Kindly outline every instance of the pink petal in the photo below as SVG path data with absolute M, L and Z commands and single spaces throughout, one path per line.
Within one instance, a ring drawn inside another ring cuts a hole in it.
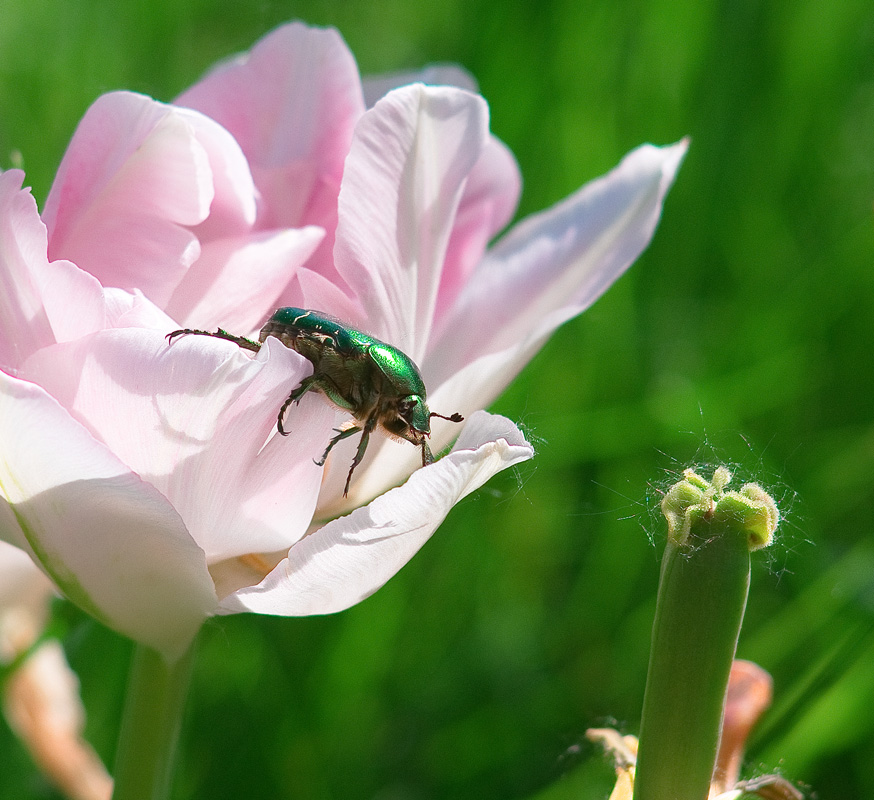
M 521 188 L 521 177 L 516 160 L 508 148 L 495 137 L 490 136 L 487 145 L 468 177 L 455 220 L 447 249 L 435 315 L 438 321 L 447 313 L 482 259 L 488 244 L 510 221 L 515 213 Z
M 0 435 L 4 456 L 0 463 L 0 536 L 32 554 L 63 592 L 75 603 L 117 631 L 164 652 L 170 659 L 179 656 L 217 602 L 202 550 L 192 540 L 175 510 L 159 492 L 142 480 L 93 437 L 38 386 L 0 374 Z
M 105 321 L 102 291 L 98 282 L 72 264 L 64 261 L 49 262 L 47 258 L 46 231 L 29 190 L 21 188 L 23 173 L 13 170 L 0 174 L 0 364 L 10 368 L 17 366 L 31 353 L 54 342 L 72 339 L 103 327 Z
M 209 337 L 183 337 L 169 345 L 160 333 L 135 330 L 104 331 L 87 340 L 41 351 L 25 364 L 24 374 L 47 388 L 81 422 L 129 466 L 163 493 L 178 511 L 195 541 L 203 548 L 209 563 L 253 552 L 284 550 L 303 535 L 310 522 L 321 482 L 321 470 L 313 461 L 323 455 L 335 415 L 324 399 L 314 394 L 304 397 L 299 406 L 289 408 L 285 420 L 288 437 L 275 436 L 277 415 L 288 394 L 312 368 L 303 358 L 271 339 L 255 359 L 233 344 Z
M 429 88 L 418 84 L 393 91 L 365 114 L 358 126 L 347 162 L 339 201 L 340 215 L 335 254 L 338 269 L 365 307 L 366 320 L 351 320 L 402 349 L 416 361 L 424 351 L 433 318 L 445 255 L 455 215 L 469 175 L 488 141 L 488 111 L 483 99 L 454 88 Z
M 342 290 L 346 288 L 345 280 L 339 275 L 334 262 L 333 251 L 337 221 L 337 198 L 340 183 L 326 182 L 317 175 L 317 166 L 312 162 L 297 162 L 286 167 L 263 169 L 253 166 L 253 174 L 265 198 L 271 198 L 261 206 L 264 210 L 259 219 L 259 226 L 272 229 L 271 223 L 276 221 L 287 222 L 293 217 L 300 217 L 297 225 L 317 226 L 325 232 L 323 238 L 307 261 L 307 268 Z M 296 295 L 298 289 L 296 280 L 292 280 L 276 301 L 277 306 L 298 305 Z M 306 200 L 308 207 L 297 209 L 297 203 Z M 282 214 L 278 211 L 293 212 Z
M 205 222 L 212 205 L 226 235 L 242 232 L 254 219 L 253 187 L 245 162 L 232 138 L 211 120 L 188 110 L 176 109 L 132 93 L 116 92 L 97 99 L 80 123 L 62 163 L 48 199 L 44 216 L 49 232 L 49 247 L 52 258 L 67 258 L 97 277 L 103 285 L 141 290 L 155 302 L 162 306 L 199 254 L 199 241 L 190 228 Z
M 160 331 L 168 331 L 178 327 L 175 321 L 138 291 L 128 292 L 122 289 L 108 288 L 103 291 L 106 303 L 106 328 L 145 328 Z
M 319 180 L 339 184 L 354 125 L 364 110 L 359 77 L 354 59 L 336 30 L 310 28 L 300 23 L 291 23 L 272 31 L 258 42 L 251 51 L 216 67 L 202 80 L 177 98 L 177 104 L 197 109 L 223 125 L 238 141 L 251 164 L 260 169 L 280 168 L 296 163 L 309 162 L 315 165 Z M 295 197 L 295 185 L 285 185 L 276 204 L 265 198 L 273 218 L 261 222 L 269 227 L 292 227 L 300 225 L 306 218 L 292 209 L 306 207 L 310 201 Z
M 202 243 L 213 239 L 245 234 L 255 225 L 257 192 L 249 165 L 239 145 L 229 132 L 206 116 L 183 109 L 174 109 L 191 127 L 198 143 L 207 155 L 213 186 L 213 196 L 208 215 L 194 230 Z
M 276 306 L 278 298 L 296 272 L 308 259 L 324 237 L 324 231 L 314 226 L 304 228 L 251 234 L 245 237 L 220 239 L 205 246 L 199 259 L 188 272 L 168 303 L 167 311 L 182 326 L 213 330 L 217 327 L 246 334 L 258 330 Z
M 480 261 L 489 240 L 508 222 L 515 210 L 521 182 L 515 159 L 506 147 L 493 137 L 488 137 L 480 155 L 463 184 L 463 192 L 454 220 L 448 221 L 452 228 L 443 265 L 435 264 L 433 275 L 440 283 L 435 315 L 439 317 L 443 307 L 448 306 L 462 288 L 470 273 Z M 401 481 L 422 462 L 420 452 L 406 443 L 395 443 L 377 432 L 372 438 L 364 461 L 355 477 L 348 498 L 341 498 L 348 470 L 343 466 L 351 461 L 357 441 L 353 439 L 337 447 L 328 465 L 318 515 L 332 515 L 361 504 Z M 362 326 L 369 331 L 377 331 L 381 319 L 392 314 L 392 310 L 372 310 L 369 314 L 359 311 L 360 306 L 338 291 L 318 291 L 324 287 L 305 285 L 307 269 L 299 273 L 305 300 L 296 304 L 305 307 L 331 310 L 332 314 L 345 321 L 364 319 Z M 436 453 L 459 435 L 458 425 L 435 420 L 431 442 Z M 447 415 L 459 409 L 456 399 L 451 397 L 448 404 L 430 407 Z M 394 342 L 404 340 L 390 335 L 385 339 Z M 466 405 L 465 413 L 481 407 Z M 373 272 L 386 273 L 388 268 Z
M 360 80 L 353 56 L 336 30 L 311 28 L 298 22 L 277 28 L 258 42 L 251 51 L 213 69 L 207 76 L 177 99 L 177 103 L 197 109 L 219 122 L 235 136 L 249 160 L 260 195 L 258 227 L 264 229 L 317 225 L 326 231 L 326 239 L 311 261 L 311 266 L 336 283 L 332 252 L 337 216 L 336 201 L 354 126 L 364 110 Z
M 560 324 L 585 310 L 634 261 L 650 241 L 660 216 L 662 204 L 686 150 L 686 141 L 664 149 L 646 145 L 630 153 L 612 173 L 594 181 L 554 207 L 524 220 L 493 248 L 473 276 L 441 326 L 441 335 L 433 339 L 422 368 L 434 398 L 451 406 L 462 402 L 461 413 L 485 406 L 494 399 Z
M 296 307 L 321 310 L 330 308 L 330 314 L 338 319 L 345 321 L 367 318 L 361 304 L 356 298 L 349 297 L 338 285 L 327 278 L 321 273 L 307 267 L 298 270 L 293 281 L 282 296 L 280 305 L 288 305 Z
M 394 575 L 424 544 L 459 500 L 482 485 L 498 472 L 533 456 L 533 450 L 510 420 L 480 412 L 471 418 L 454 451 L 436 463 L 415 472 L 405 484 L 379 497 L 370 504 L 329 523 L 291 548 L 287 557 L 258 585 L 240 590 L 221 601 L 225 614 L 244 611 L 291 616 L 332 613 L 350 607 L 373 593 Z

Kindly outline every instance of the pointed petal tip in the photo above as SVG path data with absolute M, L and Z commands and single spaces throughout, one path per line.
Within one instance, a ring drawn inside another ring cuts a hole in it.
M 672 145 L 669 145 L 662 148 L 666 156 L 663 169 L 666 176 L 672 181 L 685 158 L 691 143 L 691 137 L 687 135 Z
M 655 169 L 661 172 L 662 178 L 662 191 L 665 192 L 671 185 L 687 153 L 691 141 L 690 136 L 686 136 L 676 142 L 668 145 L 658 145 L 649 143 L 643 144 L 630 151 L 621 161 L 617 168 L 602 178 L 606 178 L 613 174 L 619 172 L 622 168 L 631 166 L 649 171 Z

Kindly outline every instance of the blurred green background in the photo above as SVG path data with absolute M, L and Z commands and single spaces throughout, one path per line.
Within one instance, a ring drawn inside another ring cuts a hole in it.
M 683 0 L 363 2 L 235 2 L 231 0 L 0 0 L 0 166 L 23 164 L 41 204 L 77 120 L 100 92 L 127 87 L 169 101 L 218 59 L 247 48 L 274 25 L 292 18 L 338 27 L 366 73 L 412 68 L 434 61 L 458 62 L 474 73 L 492 109 L 492 129 L 518 155 L 525 181 L 520 215 L 546 207 L 613 166 L 631 147 L 692 137 L 692 145 L 651 248 L 593 309 L 561 330 L 494 408 L 524 425 L 540 455 L 466 499 L 414 561 L 372 599 L 338 616 L 295 620 L 240 616 L 211 621 L 204 635 L 184 733 L 186 751 L 176 785 L 176 797 L 416 800 L 443 798 L 606 797 L 612 772 L 582 738 L 587 726 L 611 724 L 636 733 L 644 684 L 663 527 L 657 511 L 659 493 L 685 465 L 730 462 L 741 479 L 756 479 L 774 491 L 785 515 L 778 545 L 756 558 L 750 604 L 738 654 L 762 663 L 775 677 L 776 701 L 749 751 L 749 773 L 774 770 L 814 787 L 819 798 L 869 797 L 874 789 L 874 554 L 871 532 L 874 478 L 874 213 L 874 6 L 867 0 L 774 2 Z M 90 740 L 111 764 L 129 653 L 128 643 L 59 603 L 68 656 L 81 677 Z M 4 724 L 0 723 L 0 796 L 11 798 L 56 798 Z

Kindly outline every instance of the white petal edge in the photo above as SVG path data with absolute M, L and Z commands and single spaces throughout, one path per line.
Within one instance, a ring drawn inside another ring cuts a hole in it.
M 28 551 L 68 598 L 114 630 L 161 651 L 169 660 L 180 656 L 206 617 L 214 612 L 217 600 L 203 551 L 193 542 L 176 511 L 156 489 L 143 481 L 97 441 L 39 386 L 0 374 L 0 538 Z
M 367 76 L 362 79 L 363 90 L 366 107 L 370 108 L 390 91 L 396 88 L 414 83 L 420 83 L 433 86 L 452 86 L 474 93 L 479 93 L 477 81 L 469 72 L 459 65 L 448 63 L 435 63 L 415 71 L 387 73 Z
M 260 584 L 237 591 L 222 601 L 220 613 L 252 612 L 288 616 L 302 616 L 337 612 L 360 602 L 385 584 L 423 546 L 458 501 L 481 486 L 496 473 L 532 457 L 534 450 L 515 425 L 506 418 L 480 411 L 472 415 L 453 451 L 436 463 L 415 472 L 405 484 L 382 495 L 368 505 L 329 523 L 291 548 L 287 556 Z

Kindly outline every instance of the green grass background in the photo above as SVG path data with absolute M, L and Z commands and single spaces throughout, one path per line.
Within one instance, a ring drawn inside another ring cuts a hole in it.
M 205 631 L 184 729 L 185 751 L 175 787 L 175 798 L 293 798 L 303 800 L 428 800 L 436 798 L 606 797 L 611 772 L 582 738 L 585 728 L 612 722 L 635 733 L 642 699 L 662 534 L 657 494 L 684 466 L 725 461 L 774 490 L 785 516 L 777 546 L 756 558 L 750 604 L 738 654 L 762 663 L 775 677 L 776 702 L 748 752 L 750 773 L 776 769 L 815 788 L 818 798 L 865 797 L 874 791 L 874 552 L 871 511 L 874 501 L 874 213 L 874 7 L 869 1 L 627 0 L 285 2 L 213 0 L 0 0 L 0 166 L 23 164 L 41 204 L 76 122 L 100 92 L 129 87 L 168 101 L 218 59 L 248 47 L 272 26 L 292 18 L 339 27 L 366 74 L 452 60 L 474 72 L 491 107 L 493 131 L 515 151 L 526 179 L 520 214 L 542 209 L 613 166 L 626 151 L 645 141 L 668 143 L 690 134 L 693 142 L 651 248 L 593 309 L 560 330 L 494 408 L 525 425 L 540 454 L 464 501 L 414 561 L 374 597 L 340 616 L 296 620 L 241 616 L 212 621 Z M 90 740 L 111 764 L 130 645 L 60 603 L 68 655 L 81 677 Z M 5 726 L 0 722 L 0 797 L 56 798 Z

